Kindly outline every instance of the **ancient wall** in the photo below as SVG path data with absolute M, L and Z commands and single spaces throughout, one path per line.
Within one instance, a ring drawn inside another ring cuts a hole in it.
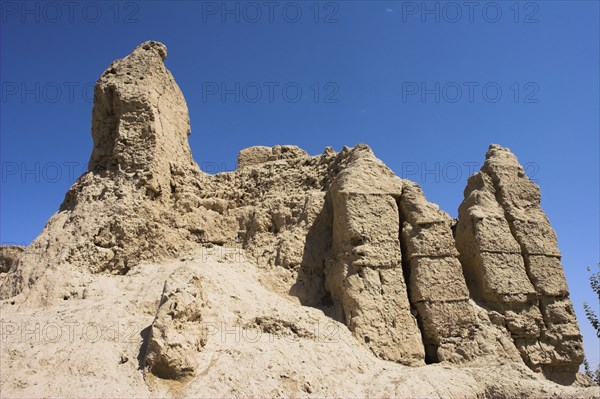
M 254 147 L 240 151 L 236 171 L 209 175 L 201 172 L 192 158 L 187 139 L 190 133 L 188 113 L 183 95 L 164 64 L 167 49 L 158 42 L 146 42 L 128 56 L 111 64 L 96 83 L 92 127 L 94 145 L 87 172 L 71 187 L 61 207 L 36 240 L 4 268 L 0 296 L 42 306 L 77 292 L 87 273 L 127 274 L 133 264 L 179 257 L 199 248 L 237 248 L 271 277 L 269 284 L 305 305 L 321 308 L 327 315 L 346 324 L 355 337 L 380 358 L 410 365 L 421 365 L 427 362 L 478 363 L 522 362 L 550 378 L 566 382 L 571 381 L 583 359 L 581 336 L 569 296 L 554 232 L 540 206 L 540 192 L 508 149 L 492 144 L 481 171 L 469 179 L 457 223 L 426 199 L 418 184 L 398 178 L 365 144 L 312 156 L 295 146 Z M 189 362 L 162 363 L 161 334 L 168 338 L 173 325 L 186 325 L 201 317 L 201 288 L 191 276 L 184 296 L 192 318 L 170 319 L 167 311 L 159 308 L 149 362 L 160 372 L 182 376 Z M 199 338 L 185 344 L 199 350 L 203 341 Z

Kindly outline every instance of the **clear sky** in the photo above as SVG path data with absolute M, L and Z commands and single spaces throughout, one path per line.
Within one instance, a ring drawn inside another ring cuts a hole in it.
M 598 362 L 600 346 L 581 309 L 584 300 L 599 308 L 588 284 L 588 265 L 594 270 L 600 259 L 599 238 L 599 135 L 599 2 L 591 1 L 414 2 L 410 1 L 260 1 L 256 2 L 186 1 L 2 1 L 0 33 L 1 112 L 0 133 L 1 153 L 0 242 L 27 244 L 41 232 L 47 219 L 56 212 L 68 188 L 85 169 L 92 146 L 90 130 L 93 83 L 113 60 L 123 57 L 144 40 L 160 40 L 169 48 L 166 63 L 186 96 L 192 124 L 190 143 L 195 159 L 204 171 L 213 172 L 235 169 L 238 150 L 254 145 L 295 144 L 316 155 L 328 145 L 339 151 L 344 145 L 369 144 L 377 155 L 399 175 L 421 184 L 427 197 L 455 217 L 468 176 L 481 166 L 489 143 L 510 147 L 542 190 L 542 204 L 557 233 L 573 302 L 584 334 L 586 353 L 592 364 Z

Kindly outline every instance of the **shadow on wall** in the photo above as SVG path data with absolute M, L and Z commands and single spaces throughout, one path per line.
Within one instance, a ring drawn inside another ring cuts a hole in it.
M 331 252 L 332 238 L 332 208 L 329 194 L 327 194 L 322 208 L 311 227 L 309 229 L 307 234 L 300 267 L 296 281 L 289 290 L 289 294 L 298 298 L 303 306 L 313 307 L 322 310 L 328 317 L 345 324 L 345 318 L 341 309 L 334 304 L 329 293 L 325 288 L 325 266 Z

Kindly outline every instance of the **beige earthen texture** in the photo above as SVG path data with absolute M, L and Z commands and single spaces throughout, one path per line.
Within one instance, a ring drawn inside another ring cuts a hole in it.
M 144 361 L 148 370 L 158 377 L 168 379 L 180 379 L 193 376 L 198 369 L 198 353 L 206 343 L 206 327 L 203 323 L 202 314 L 203 309 L 206 305 L 206 299 L 203 292 L 200 277 L 188 269 L 182 268 L 173 272 L 165 282 L 159 306 L 154 320 L 151 325 L 148 340 Z
M 456 241 L 465 273 L 471 281 L 471 290 L 474 296 L 497 314 L 496 318 L 511 334 L 525 362 L 533 369 L 542 371 L 549 378 L 564 382 L 572 381 L 583 358 L 582 339 L 568 292 L 558 249 L 556 235 L 540 205 L 541 197 L 539 187 L 528 178 L 515 156 L 507 149 L 497 145 L 491 145 L 486 155 L 486 160 L 480 172 L 469 179 L 464 202 L 460 205 Z
M 557 386 L 543 377 L 566 384 L 586 382 L 575 374 L 582 359 L 581 337 L 566 285 L 555 234 L 540 206 L 540 193 L 509 150 L 491 145 L 483 170 L 469 179 L 456 226 L 449 216 L 427 200 L 417 184 L 399 178 L 363 144 L 312 156 L 296 146 L 253 147 L 240 151 L 237 170 L 211 175 L 200 172 L 189 149 L 190 122 L 184 97 L 165 65 L 166 47 L 158 42 L 145 42 L 126 57 L 111 64 L 96 83 L 92 125 L 94 145 L 87 172 L 70 189 L 58 211 L 31 245 L 5 258 L 0 284 L 3 312 L 22 322 L 58 309 L 60 321 L 96 319 L 95 312 L 113 322 L 126 318 L 140 323 L 133 342 L 55 345 L 49 351 L 63 351 L 59 358 L 77 365 L 66 373 L 85 385 L 105 378 L 115 382 L 115 390 L 105 387 L 93 396 L 227 396 L 346 396 L 487 397 L 586 395 L 590 392 Z M 53 384 L 55 360 L 27 363 L 26 358 L 45 354 L 25 343 L 2 349 L 2 368 L 18 371 L 2 377 L 2 391 L 36 397 L 40 392 L 27 383 L 29 371 L 45 373 L 46 396 L 90 396 L 90 391 Z M 256 332 L 268 334 L 257 341 L 213 337 L 221 322 L 230 334 Z M 120 350 L 124 376 L 115 375 L 113 358 Z M 75 356 L 100 358 L 101 364 L 84 366 Z M 333 341 L 331 331 L 340 333 Z

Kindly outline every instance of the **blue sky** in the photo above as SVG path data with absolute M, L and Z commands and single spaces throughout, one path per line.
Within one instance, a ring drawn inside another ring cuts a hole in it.
M 70 185 L 85 170 L 92 146 L 90 131 L 93 83 L 113 60 L 124 56 L 144 40 L 159 40 L 168 46 L 167 64 L 187 99 L 192 127 L 190 142 L 195 159 L 204 171 L 214 172 L 234 169 L 238 150 L 254 145 L 295 144 L 316 155 L 328 145 L 339 151 L 344 145 L 369 144 L 378 156 L 399 175 L 421 184 L 428 198 L 455 217 L 468 175 L 479 169 L 490 142 L 510 147 L 542 190 L 542 204 L 556 230 L 574 305 L 584 334 L 586 351 L 592 363 L 598 362 L 600 347 L 581 309 L 584 300 L 599 308 L 588 284 L 586 266 L 594 268 L 600 260 L 599 211 L 599 107 L 599 2 L 593 1 L 474 2 L 470 7 L 463 2 L 345 1 L 212 2 L 208 1 L 85 1 L 79 2 L 1 1 L 0 50 L 1 97 L 0 148 L 1 161 L 0 242 L 28 244 L 42 230 L 47 219 L 56 211 Z

